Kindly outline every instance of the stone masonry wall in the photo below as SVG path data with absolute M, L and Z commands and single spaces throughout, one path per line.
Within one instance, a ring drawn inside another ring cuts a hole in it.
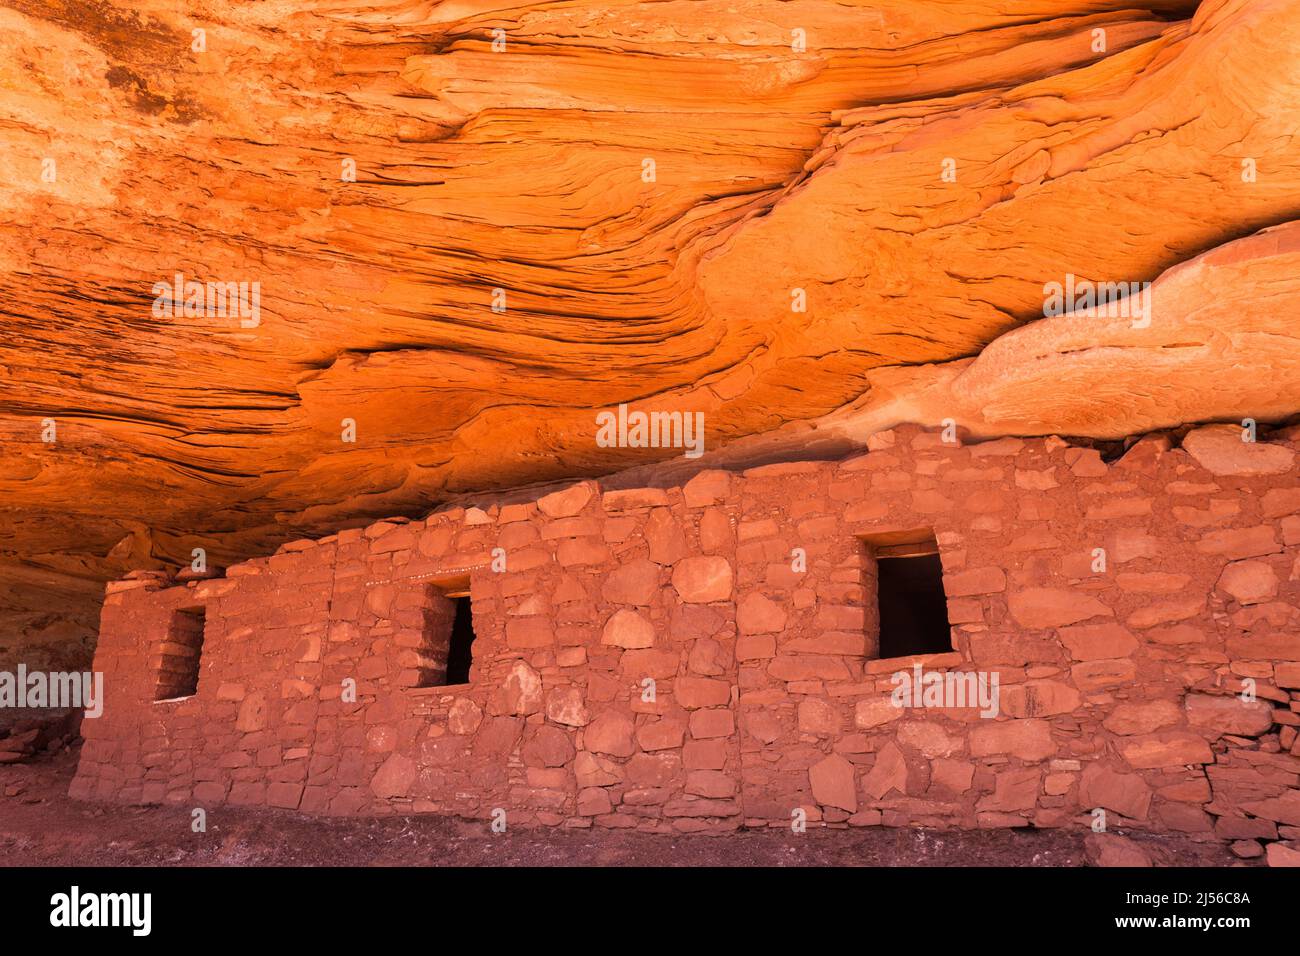
M 84 746 L 72 796 L 125 803 L 259 804 L 327 814 L 436 812 L 485 819 L 502 808 L 510 824 L 618 827 L 667 832 L 723 831 L 742 826 L 788 826 L 799 809 L 811 825 L 1089 826 L 1098 807 L 1116 824 L 1258 840 L 1300 837 L 1300 500 L 1292 434 L 1250 446 L 1228 425 L 1193 431 L 1178 449 L 1149 436 L 1114 463 L 1054 438 L 956 445 L 912 426 L 872 437 L 870 452 L 841 462 L 801 462 L 699 474 L 680 488 L 608 490 L 584 481 L 531 503 L 441 510 L 424 521 L 387 520 L 230 567 L 225 577 L 176 584 L 149 573 L 109 585 L 94 666 L 105 673 L 105 716 L 83 721 Z M 877 659 L 874 560 L 867 542 L 933 533 L 943 565 L 954 650 L 921 658 Z M 1002 711 L 990 720 L 973 708 L 897 708 L 890 701 L 895 671 L 924 668 L 997 673 Z M 429 627 L 447 626 L 438 594 L 469 582 L 476 636 L 468 685 L 413 687 L 429 664 Z M 154 701 L 161 671 L 187 652 L 168 640 L 175 611 L 202 608 L 206 619 L 197 693 L 178 700 Z

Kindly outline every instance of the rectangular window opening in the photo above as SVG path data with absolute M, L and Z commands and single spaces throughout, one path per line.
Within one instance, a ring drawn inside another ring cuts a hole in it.
M 469 684 L 473 657 L 474 631 L 472 601 L 467 580 L 430 586 L 421 643 L 415 654 L 414 671 L 404 682 L 408 686 L 420 688 Z
M 953 650 L 951 627 L 948 619 L 947 600 L 943 585 L 943 570 L 937 544 L 931 531 L 883 536 L 874 543 L 868 540 L 869 566 L 873 566 L 878 627 L 878 658 L 884 659 L 946 653 Z
M 206 622 L 204 608 L 189 608 L 175 611 L 170 622 L 167 635 L 160 648 L 159 674 L 155 692 L 155 700 L 160 701 L 188 697 L 197 693 L 201 656 Z
M 471 598 L 467 595 L 453 598 L 455 602 L 455 610 L 448 657 L 445 683 L 449 685 L 469 683 L 472 658 L 472 647 L 475 637 L 473 628 Z

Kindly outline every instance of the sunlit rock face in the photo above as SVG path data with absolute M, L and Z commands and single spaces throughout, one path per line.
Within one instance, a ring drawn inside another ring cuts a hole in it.
M 504 7 L 475 2 L 179 4 L 169 0 L 0 4 L 0 160 L 9 174 L 0 198 L 0 288 L 8 321 L 0 343 L 0 615 L 0 659 L 86 660 L 104 579 L 132 569 L 180 565 L 201 547 L 214 566 L 379 515 L 421 513 L 445 498 L 680 460 L 680 450 L 598 444 L 596 413 L 619 406 L 705 415 L 705 461 L 844 450 L 897 421 L 956 422 L 976 436 L 1053 433 L 1107 439 L 1209 419 L 1278 422 L 1299 411 L 1294 324 L 1300 183 L 1300 2 L 1029 3 L 603 2 Z M 1151 318 L 1044 316 L 1044 287 L 1072 276 L 1088 282 L 1151 283 Z M 259 284 L 244 312 L 158 308 L 179 281 Z

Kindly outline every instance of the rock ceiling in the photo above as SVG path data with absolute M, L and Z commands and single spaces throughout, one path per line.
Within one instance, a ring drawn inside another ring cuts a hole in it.
M 594 413 L 615 406 L 704 412 L 709 462 L 752 449 L 849 447 L 895 422 L 953 420 L 978 436 L 1054 433 L 1102 440 L 1204 420 L 1282 421 L 1300 411 L 1300 141 L 1300 2 L 1289 0 L 959 2 L 771 0 L 501 4 L 485 1 L 0 0 L 0 290 L 7 319 L 0 344 L 0 648 L 57 646 L 91 635 L 102 580 L 133 568 L 175 565 L 203 546 L 215 565 L 379 515 L 422 512 L 450 496 L 638 467 L 676 452 L 598 446 Z M 1152 283 L 1149 325 L 1121 317 L 1044 316 L 1044 284 L 1067 280 Z M 179 274 L 200 281 L 260 283 L 259 319 L 155 314 L 155 285 Z

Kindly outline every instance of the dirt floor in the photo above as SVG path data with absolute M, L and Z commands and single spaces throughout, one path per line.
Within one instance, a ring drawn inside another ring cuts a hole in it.
M 93 866 L 173 865 L 182 866 L 368 865 L 521 866 L 573 865 L 724 866 L 1082 866 L 1085 830 L 946 831 L 892 828 L 785 830 L 746 831 L 726 836 L 667 836 L 606 830 L 522 829 L 493 835 L 485 823 L 424 816 L 379 818 L 315 818 L 287 811 L 245 808 L 218 808 L 209 812 L 207 833 L 191 833 L 190 808 L 93 805 L 75 802 L 65 796 L 77 761 L 75 749 L 27 763 L 0 766 L 0 866 Z M 1132 834 L 1161 866 L 1241 865 L 1221 843 L 1197 842 L 1186 836 L 1146 836 Z

